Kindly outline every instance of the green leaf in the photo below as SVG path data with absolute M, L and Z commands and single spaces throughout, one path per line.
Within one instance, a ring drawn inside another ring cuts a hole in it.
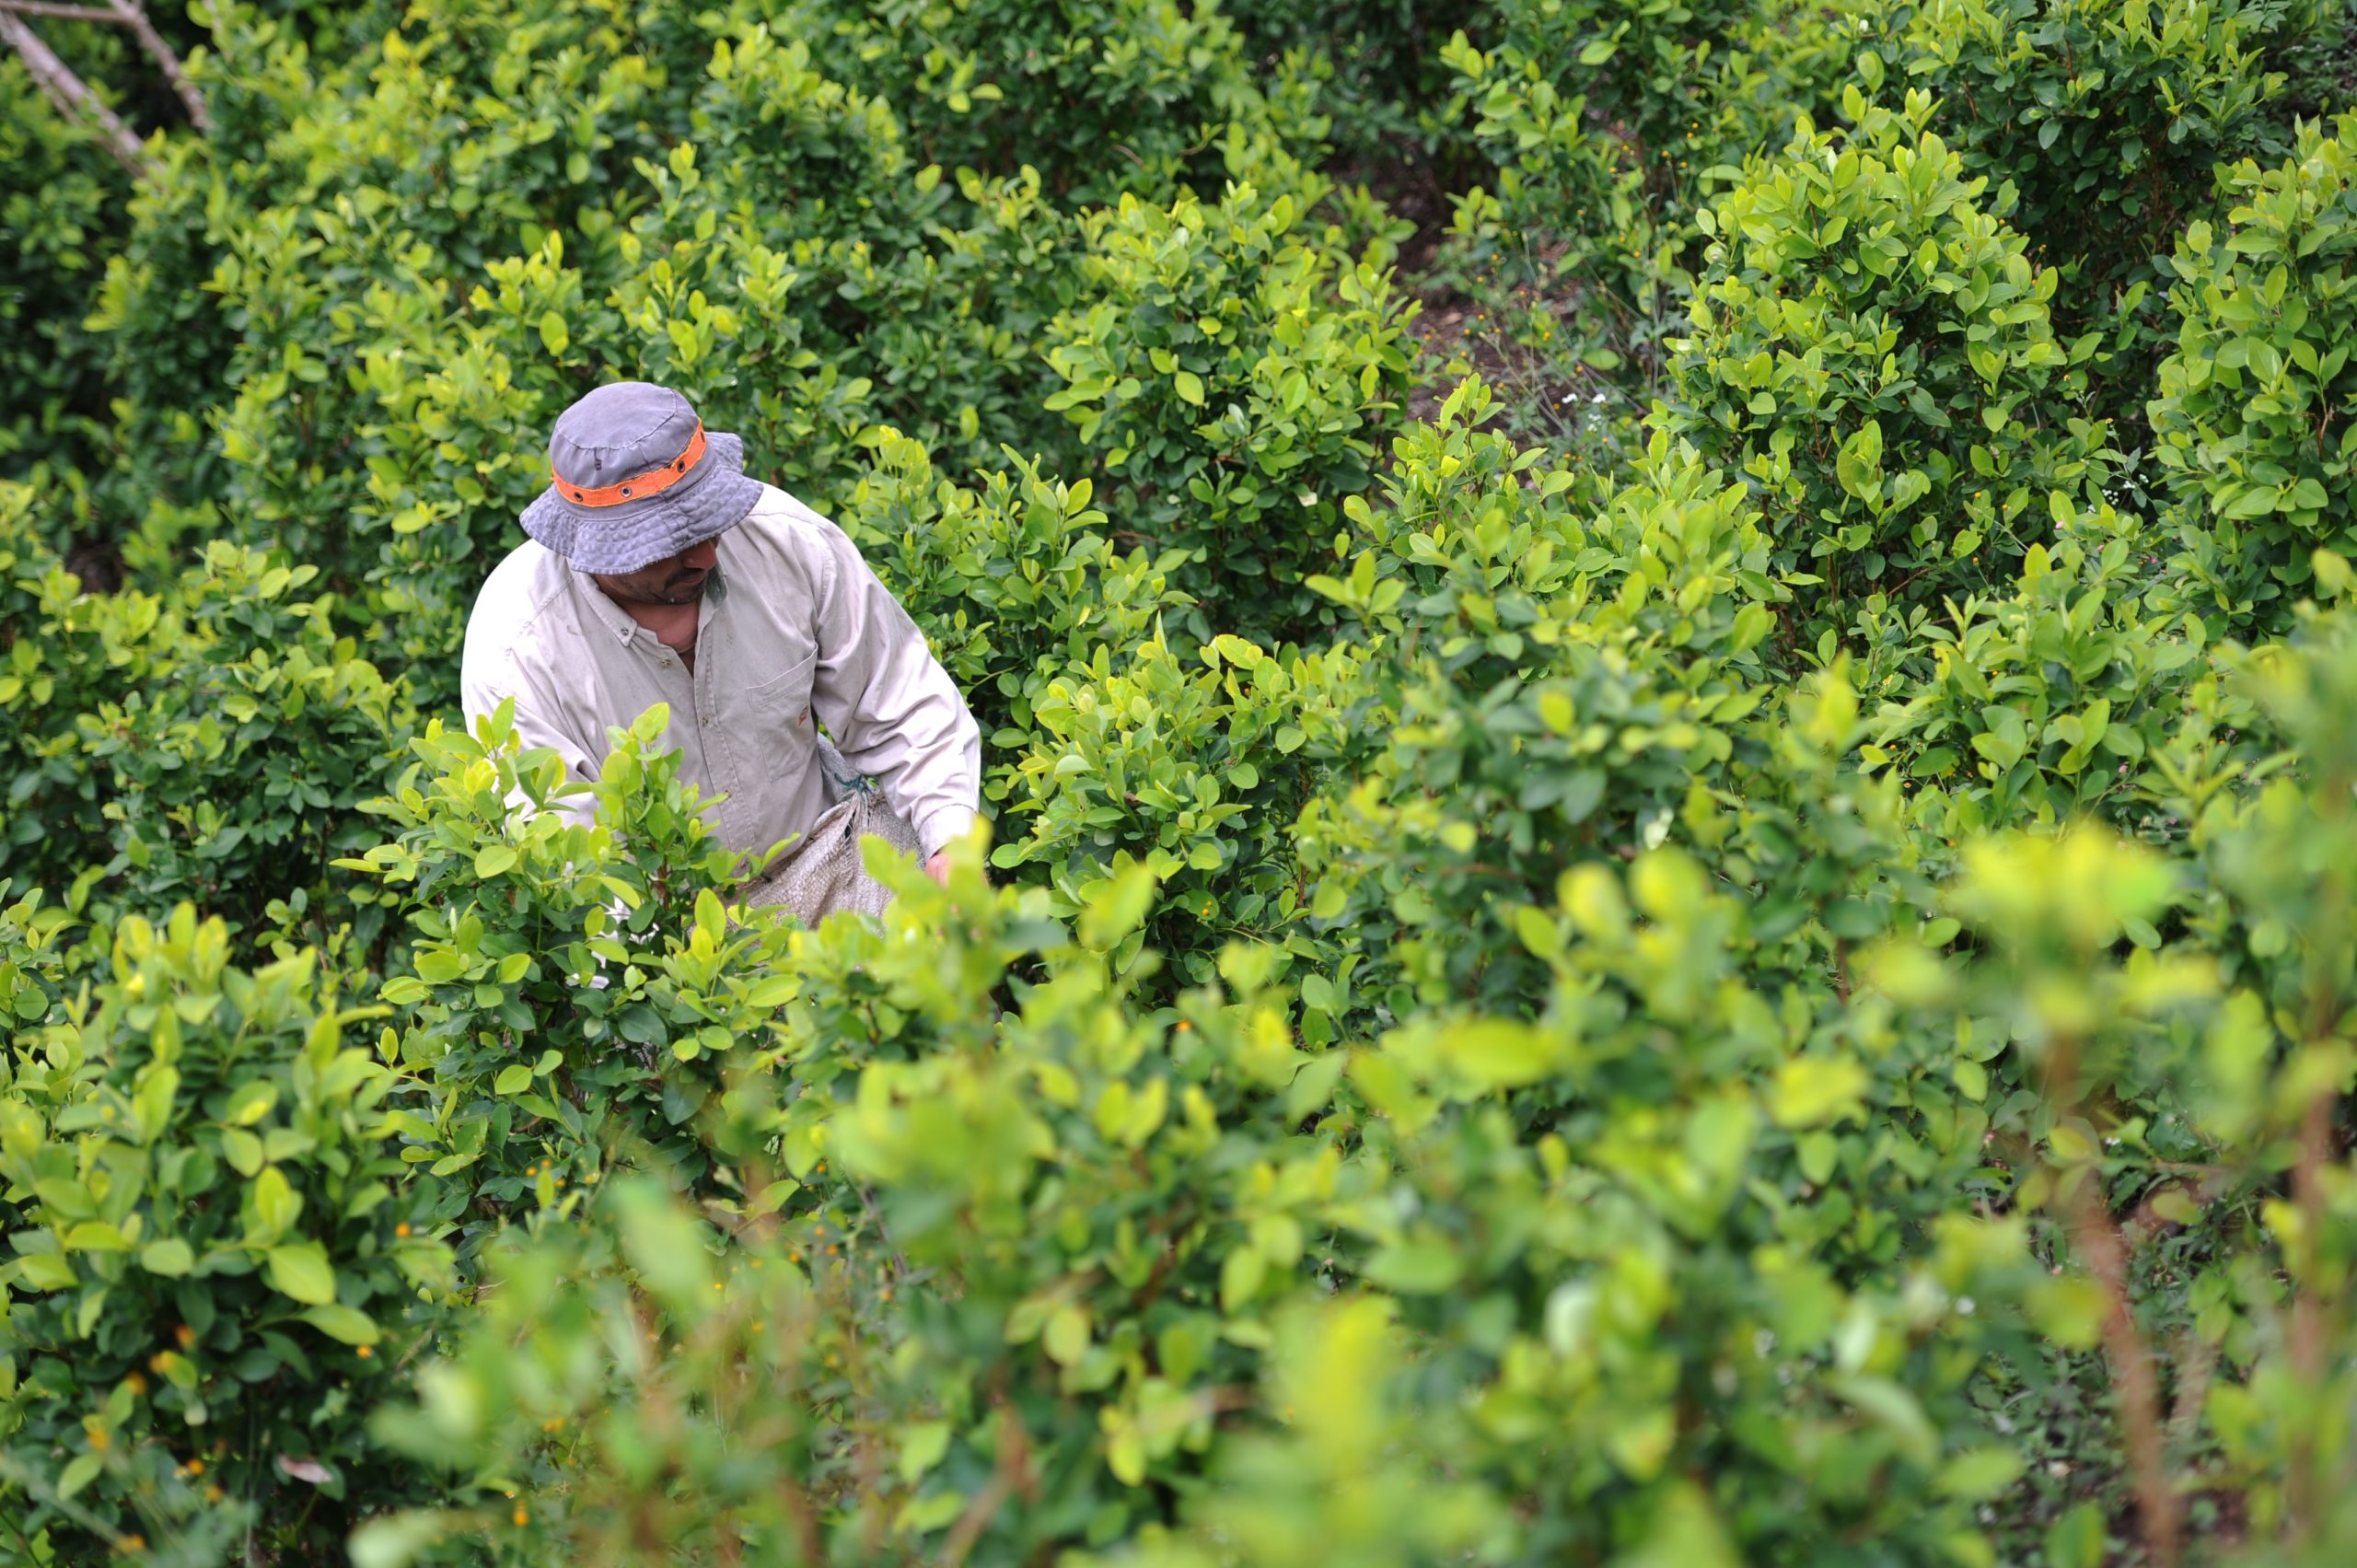
M 1370 1282 L 1400 1295 L 1439 1295 L 1453 1289 L 1463 1276 L 1463 1266 L 1453 1249 L 1439 1237 L 1426 1235 L 1403 1240 L 1385 1248 L 1370 1258 L 1363 1272 Z
M 1083 945 L 1094 952 L 1109 951 L 1140 926 L 1152 909 L 1157 880 L 1151 867 L 1144 862 L 1134 862 L 1100 885 L 1089 898 L 1080 913 L 1077 931 Z
M 1863 1095 L 1872 1080 L 1864 1068 L 1852 1059 L 1819 1056 L 1790 1058 L 1780 1065 L 1768 1096 L 1770 1115 L 1779 1126 L 1794 1129 L 1822 1126 L 1853 1114 L 1864 1120 Z
M 1446 1027 L 1443 1032 L 1443 1051 L 1455 1072 L 1477 1092 L 1530 1085 L 1541 1081 L 1552 1072 L 1555 1060 L 1554 1042 L 1547 1031 L 1506 1019 L 1484 1019 Z
M 59 1477 L 56 1486 L 57 1496 L 62 1500 L 70 1499 L 89 1484 L 99 1473 L 102 1464 L 101 1457 L 96 1453 L 84 1453 L 69 1462 Z
M 348 1345 L 373 1346 L 380 1341 L 381 1334 L 377 1326 L 368 1315 L 352 1307 L 331 1302 L 308 1307 L 298 1316 L 330 1337 Z
M 315 1242 L 302 1242 L 271 1248 L 266 1255 L 267 1270 L 273 1285 L 290 1298 L 310 1305 L 327 1306 L 335 1299 L 335 1273 L 322 1248 Z
M 149 1272 L 165 1277 L 183 1277 L 192 1270 L 194 1258 L 189 1244 L 178 1238 L 162 1238 L 146 1245 L 140 1253 L 141 1266 Z
M 534 1077 L 532 1066 L 526 1063 L 515 1063 L 502 1069 L 496 1076 L 493 1086 L 494 1094 L 504 1098 L 515 1095 L 528 1087 Z
M 1964 1451 L 1950 1458 L 1941 1470 L 1935 1483 L 1941 1494 L 1970 1500 L 1980 1500 L 1999 1495 L 2023 1473 L 2024 1462 L 2020 1455 L 2010 1449 L 1991 1446 Z
M 478 878 L 486 880 L 514 867 L 518 862 L 518 853 L 511 846 L 503 843 L 485 846 L 475 856 L 475 872 Z
M 1191 372 L 1181 370 L 1174 376 L 1174 384 L 1178 397 L 1186 403 L 1200 407 L 1205 403 L 1205 392 L 1203 384 L 1200 377 Z
M 359 1526 L 350 1537 L 349 1551 L 353 1568 L 411 1568 L 454 1528 L 445 1513 L 420 1509 L 378 1516 Z
M 901 1428 L 898 1469 L 903 1481 L 911 1485 L 941 1461 L 946 1454 L 953 1431 L 946 1422 L 911 1423 Z
M 265 1116 L 274 1105 L 277 1096 L 277 1086 L 270 1080 L 257 1078 L 241 1085 L 231 1096 L 222 1118 L 226 1122 L 241 1127 L 250 1127 Z
M 1938 1436 L 1914 1396 L 1898 1383 L 1880 1376 L 1836 1374 L 1827 1379 L 1831 1391 L 1875 1421 L 1891 1438 L 1901 1454 L 1919 1468 L 1927 1469 L 1938 1459 Z
M 103 1222 L 90 1221 L 75 1225 L 63 1236 L 62 1244 L 67 1251 L 125 1251 L 129 1249 L 129 1242 L 117 1226 Z
M 756 1008 L 773 1008 L 792 1000 L 799 993 L 800 982 L 798 976 L 791 974 L 781 974 L 768 977 L 757 982 L 747 991 L 744 1005 Z
M 262 1164 L 263 1151 L 261 1140 L 250 1132 L 233 1128 L 224 1130 L 220 1136 L 224 1157 L 239 1175 L 250 1178 L 258 1173 Z
M 1049 1357 L 1061 1365 L 1075 1365 L 1086 1352 L 1090 1339 L 1089 1318 L 1084 1307 L 1068 1302 L 1050 1315 L 1042 1335 L 1042 1346 Z
M 252 1192 L 254 1213 L 264 1240 L 273 1240 L 286 1232 L 300 1215 L 303 1204 L 300 1195 L 296 1194 L 279 1167 L 273 1165 L 264 1167 L 255 1179 Z

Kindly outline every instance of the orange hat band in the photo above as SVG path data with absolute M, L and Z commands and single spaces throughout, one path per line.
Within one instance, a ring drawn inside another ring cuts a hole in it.
M 586 488 L 568 483 L 552 471 L 552 479 L 558 494 L 573 504 L 593 508 L 611 506 L 657 494 L 679 482 L 702 458 L 707 446 L 704 429 L 699 420 L 690 442 L 678 459 L 630 479 L 598 488 Z

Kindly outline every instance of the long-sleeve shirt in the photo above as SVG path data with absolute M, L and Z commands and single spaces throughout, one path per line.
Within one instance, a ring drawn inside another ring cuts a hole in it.
M 747 517 L 716 539 L 718 561 L 702 599 L 693 669 L 604 594 L 592 579 L 536 541 L 521 544 L 492 572 L 469 620 L 461 667 L 461 697 L 470 720 L 514 696 L 516 727 L 523 746 L 554 748 L 575 777 L 594 782 L 610 749 L 608 727 L 627 726 L 656 702 L 670 705 L 664 748 L 681 751 L 679 778 L 725 799 L 710 809 L 720 840 L 737 852 L 759 853 L 807 830 L 830 802 L 828 784 L 817 759 L 814 716 L 854 768 L 879 780 L 886 802 L 913 828 L 927 855 L 966 832 L 980 807 L 981 747 L 978 723 L 914 623 L 839 528 L 783 491 L 768 486 Z M 558 807 L 586 821 L 593 810 L 584 797 Z

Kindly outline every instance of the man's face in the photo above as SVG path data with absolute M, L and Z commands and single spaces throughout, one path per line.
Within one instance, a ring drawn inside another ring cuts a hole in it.
M 708 540 L 627 575 L 597 575 L 594 579 L 616 602 L 679 606 L 699 602 L 717 558 L 716 541 Z

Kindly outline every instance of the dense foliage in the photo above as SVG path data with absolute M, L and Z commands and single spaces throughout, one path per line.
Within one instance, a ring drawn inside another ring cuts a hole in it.
M 218 0 L 153 18 L 205 122 L 120 27 L 21 17 L 144 141 L 135 156 L 0 63 L 0 1553 L 30 1563 L 1060 1562 L 1073 1568 L 1455 1562 L 2337 1563 L 2357 1554 L 2357 41 L 2334 0 L 723 0 L 697 10 L 615 0 Z M 590 821 L 512 807 L 583 787 L 455 691 L 466 612 L 543 478 L 547 425 L 574 396 L 622 375 L 675 384 L 773 481 L 836 517 L 908 606 L 982 721 L 985 817 L 943 886 L 876 847 L 893 907 L 809 930 L 751 910 L 650 714 L 621 715 Z

